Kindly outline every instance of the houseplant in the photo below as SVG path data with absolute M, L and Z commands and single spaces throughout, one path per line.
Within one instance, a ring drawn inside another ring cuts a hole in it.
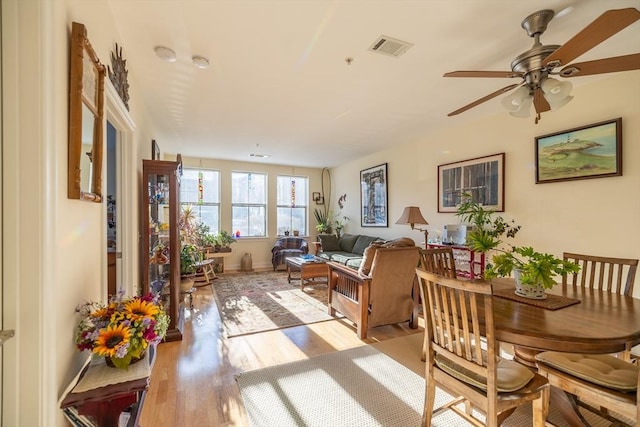
M 509 222 L 496 215 L 495 211 L 485 209 L 482 205 L 471 201 L 469 197 L 465 196 L 456 213 L 462 222 L 471 224 L 475 226 L 467 233 L 467 246 L 474 251 L 484 253 L 491 251 L 496 252 L 484 272 L 484 277 L 488 279 L 499 277 L 508 277 L 513 273 L 516 280 L 516 294 L 526 297 L 538 299 L 545 298 L 544 290 L 552 288 L 555 284 L 554 276 L 578 272 L 580 267 L 575 263 L 562 260 L 550 254 L 538 252 L 531 247 L 517 247 L 504 242 L 503 239 L 515 237 L 521 227 L 513 221 Z
M 196 265 L 200 258 L 200 252 L 197 246 L 193 244 L 183 244 L 181 248 L 180 259 L 180 271 L 181 277 L 191 276 L 195 274 L 196 270 Z
M 314 211 L 314 215 L 316 222 L 316 229 L 319 233 L 324 234 L 331 233 L 331 224 L 330 217 L 327 210 L 321 210 L 316 208 Z
M 169 322 L 169 318 L 163 308 L 158 296 L 150 294 L 143 296 L 126 297 L 121 292 L 111 298 L 107 304 L 96 302 L 86 302 L 76 307 L 76 312 L 81 314 L 82 318 L 77 326 L 75 337 L 77 348 L 82 351 L 89 350 L 96 355 L 103 356 L 115 367 L 125 369 L 131 364 L 145 357 L 146 351 L 149 346 L 158 344 L 165 336 Z
M 223 252 L 231 252 L 230 246 L 231 244 L 237 242 L 234 236 L 224 230 L 220 230 L 216 237 L 217 243 L 221 246 L 220 251 Z

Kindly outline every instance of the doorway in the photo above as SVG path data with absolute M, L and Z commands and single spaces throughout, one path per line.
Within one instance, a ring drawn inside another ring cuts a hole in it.
M 106 180 L 107 184 L 106 193 L 107 225 L 107 286 L 107 291 L 108 297 L 115 295 L 122 283 L 119 272 L 117 259 L 123 255 L 117 244 L 118 224 L 117 206 L 118 204 L 117 179 L 117 131 L 111 122 L 107 121 L 106 138 Z

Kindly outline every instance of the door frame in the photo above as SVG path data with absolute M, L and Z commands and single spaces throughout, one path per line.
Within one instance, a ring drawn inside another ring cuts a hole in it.
M 105 79 L 106 120 L 112 124 L 116 130 L 116 189 L 117 193 L 116 216 L 117 229 L 116 242 L 116 251 L 122 253 L 121 257 L 116 259 L 116 290 L 122 290 L 129 295 L 137 294 L 137 288 L 135 279 L 137 275 L 137 252 L 138 238 L 137 228 L 130 219 L 137 218 L 137 187 L 138 178 L 134 161 L 137 157 L 133 135 L 135 124 L 113 85 L 109 79 Z M 107 251 L 107 211 L 105 202 L 103 214 L 104 247 L 103 277 L 107 277 L 108 266 L 106 261 Z M 107 176 L 106 162 L 103 162 L 103 176 Z M 103 294 L 107 294 L 107 281 L 105 280 Z M 106 124 L 104 130 L 104 141 L 106 141 Z

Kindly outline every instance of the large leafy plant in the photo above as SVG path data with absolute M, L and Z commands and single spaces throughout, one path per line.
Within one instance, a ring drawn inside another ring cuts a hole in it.
M 458 207 L 456 215 L 460 218 L 462 222 L 472 224 L 474 228 L 467 233 L 467 246 L 474 251 L 484 253 L 491 251 L 497 252 L 486 266 L 484 273 L 484 278 L 506 277 L 510 276 L 514 270 L 518 270 L 520 283 L 529 286 L 539 285 L 548 289 L 555 285 L 554 276 L 578 272 L 580 267 L 575 263 L 562 260 L 550 254 L 538 252 L 531 247 L 518 247 L 505 243 L 503 239 L 515 237 L 521 227 L 513 221 L 507 221 L 492 210 L 488 210 L 478 203 L 472 201 L 468 195 Z

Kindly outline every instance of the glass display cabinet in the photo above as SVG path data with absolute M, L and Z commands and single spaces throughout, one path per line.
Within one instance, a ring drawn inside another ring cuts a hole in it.
M 181 161 L 143 160 L 143 180 L 141 217 L 142 249 L 141 259 L 142 289 L 143 294 L 150 292 L 161 295 L 166 313 L 171 317 L 165 341 L 174 341 L 182 339 L 182 311 L 180 307 L 180 240 L 178 223 L 179 219 L 179 189 L 181 173 Z

